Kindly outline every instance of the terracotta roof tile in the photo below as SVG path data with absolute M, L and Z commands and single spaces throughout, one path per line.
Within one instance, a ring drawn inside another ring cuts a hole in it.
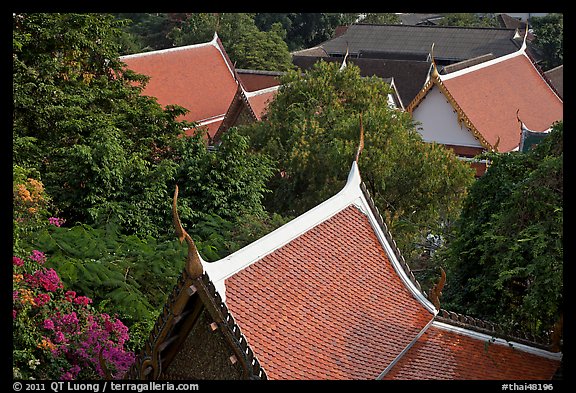
M 432 314 L 413 296 L 401 281 L 376 236 L 366 215 L 354 206 L 350 206 L 245 269 L 226 279 L 227 305 L 260 359 L 271 379 L 375 379 L 432 318 Z
M 452 380 L 456 379 L 475 380 L 550 380 L 560 364 L 559 360 L 551 359 L 514 348 L 510 346 L 492 342 L 438 327 L 433 324 L 384 377 L 384 379 L 439 379 Z
M 520 54 L 503 61 L 497 62 L 470 72 L 466 72 L 454 77 L 449 74 L 441 78 L 443 83 L 460 107 L 476 128 L 493 147 L 500 137 L 498 150 L 502 152 L 510 151 L 517 147 L 520 141 L 520 128 L 516 114 L 518 109 L 520 119 L 532 130 L 544 131 L 549 128 L 553 122 L 563 119 L 563 103 L 555 94 L 539 73 L 527 56 Z
M 180 120 L 185 120 L 198 122 L 225 114 L 233 98 L 237 88 L 237 83 L 225 56 L 218 44 L 207 43 L 122 57 L 128 68 L 138 73 L 150 76 L 150 81 L 142 93 L 157 98 L 159 103 L 164 106 L 174 104 L 184 107 L 191 111 Z

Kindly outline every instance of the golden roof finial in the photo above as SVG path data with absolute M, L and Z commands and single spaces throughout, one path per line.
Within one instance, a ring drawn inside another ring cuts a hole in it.
M 364 145 L 364 132 L 362 118 L 362 113 L 359 114 L 360 124 L 360 139 L 358 147 L 355 158 L 356 163 L 358 163 L 359 157 L 363 149 Z
M 430 54 L 431 61 L 432 65 L 432 77 L 436 77 L 436 79 L 439 75 L 435 61 L 434 56 L 434 49 L 435 43 L 433 42 L 431 47 Z
M 429 294 L 430 301 L 433 303 L 436 308 L 436 309 L 440 310 L 440 303 L 439 299 L 442 294 L 442 290 L 444 286 L 446 279 L 446 274 L 444 270 L 440 266 L 441 276 L 438 282 L 430 289 Z
M 181 244 L 185 239 L 188 244 L 188 253 L 185 267 L 188 274 L 191 278 L 197 278 L 203 274 L 203 267 L 196 247 L 194 242 L 188 233 L 183 229 L 177 210 L 178 187 L 176 184 L 173 200 L 172 210 L 173 214 L 173 221 L 175 228 L 176 234 Z

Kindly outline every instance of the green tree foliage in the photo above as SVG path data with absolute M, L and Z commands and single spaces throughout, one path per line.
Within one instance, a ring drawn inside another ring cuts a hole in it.
M 449 14 L 444 14 L 443 18 L 439 21 L 438 25 L 441 26 L 472 27 L 498 27 L 499 25 L 496 19 L 494 14 L 461 13 L 447 13 Z
M 146 215 L 155 216 L 158 199 L 170 194 L 162 187 L 174 175 L 175 165 L 161 163 L 157 165 L 158 154 L 166 149 L 170 141 L 182 132 L 183 125 L 175 121 L 176 117 L 184 112 L 183 108 L 170 108 L 163 110 L 153 98 L 141 96 L 141 89 L 146 78 L 123 70 L 113 38 L 119 30 L 118 23 L 110 15 L 94 14 L 16 14 L 14 18 L 13 62 L 14 66 L 13 93 L 13 117 L 14 163 L 38 170 L 43 176 L 44 184 L 54 203 L 69 222 L 94 222 L 102 210 L 120 210 L 133 206 L 125 215 L 128 225 L 145 227 Z
M 365 146 L 359 162 L 362 177 L 380 209 L 385 214 L 394 235 L 407 257 L 416 252 L 416 245 L 431 232 L 439 234 L 451 220 L 457 217 L 459 206 L 473 177 L 471 169 L 456 158 L 452 152 L 438 145 L 423 143 L 408 114 L 389 107 L 388 98 L 391 89 L 380 77 L 361 78 L 358 67 L 351 65 L 339 70 L 340 64 L 320 62 L 304 74 L 290 71 L 282 80 L 282 86 L 268 110 L 266 120 L 239 128 L 242 132 L 249 135 L 255 149 L 272 157 L 277 164 L 278 174 L 269 182 L 272 192 L 264 202 L 269 210 L 285 215 L 301 214 L 339 191 L 344 184 L 359 142 L 359 118 L 361 113 L 365 131 Z
M 541 65 L 545 71 L 563 64 L 563 14 L 550 14 L 543 17 L 536 17 L 530 18 L 529 22 L 533 30 L 535 37 L 534 44 L 542 53 L 544 58 Z
M 546 332 L 557 320 L 562 313 L 563 268 L 563 123 L 556 123 L 552 133 L 533 150 L 527 153 L 515 152 L 487 155 L 491 163 L 488 171 L 473 184 L 453 234 L 453 238 L 438 260 L 447 268 L 447 280 L 443 301 L 450 309 L 483 318 L 500 322 L 512 328 L 539 334 Z
M 280 24 L 275 24 L 267 31 L 260 30 L 255 23 L 253 14 L 243 13 L 199 13 L 188 15 L 187 19 L 179 26 L 173 29 L 169 34 L 175 46 L 187 45 L 210 41 L 216 31 L 221 40 L 231 60 L 235 63 L 237 68 L 285 71 L 292 68 L 291 57 L 286 44 L 283 39 L 286 33 Z
M 270 174 L 269 164 L 263 157 L 252 155 L 244 138 L 230 132 L 217 153 L 209 153 L 201 136 L 194 138 L 180 138 L 187 123 L 174 120 L 185 110 L 178 107 L 163 108 L 152 98 L 140 95 L 147 78 L 124 69 L 118 58 L 117 46 L 112 38 L 119 29 L 117 20 L 106 14 L 20 14 L 14 16 L 14 123 L 13 132 L 15 164 L 41 172 L 46 190 L 63 217 L 71 224 L 77 222 L 99 226 L 113 221 L 127 233 L 158 237 L 171 233 L 170 203 L 175 183 L 179 183 L 183 193 L 184 208 L 233 221 L 244 214 L 262 214 L 260 203 L 266 179 Z
M 223 134 L 222 142 L 216 150 L 208 150 L 204 140 L 200 134 L 189 138 L 182 138 L 176 141 L 172 159 L 178 163 L 178 169 L 174 179 L 180 188 L 179 205 L 181 209 L 180 216 L 184 225 L 188 224 L 192 234 L 195 220 L 199 220 L 207 216 L 218 216 L 226 220 L 234 221 L 246 215 L 255 215 L 263 218 L 266 214 L 262 205 L 262 199 L 268 191 L 266 184 L 273 172 L 271 160 L 264 156 L 250 151 L 248 138 L 239 134 L 234 128 Z
M 338 25 L 346 25 L 352 23 L 358 18 L 359 14 L 333 13 L 259 13 L 254 15 L 256 24 L 261 30 L 267 31 L 276 23 L 280 23 L 286 32 L 285 40 L 291 52 L 292 51 L 311 47 L 319 44 L 333 37 L 333 33 Z
M 401 24 L 401 18 L 397 14 L 393 13 L 367 13 L 360 21 L 359 23 L 366 24 Z
M 169 36 L 169 32 L 180 25 L 188 14 L 174 13 L 114 13 L 115 18 L 128 22 L 123 29 L 124 35 L 118 37 L 121 54 L 123 55 L 173 47 L 173 41 Z

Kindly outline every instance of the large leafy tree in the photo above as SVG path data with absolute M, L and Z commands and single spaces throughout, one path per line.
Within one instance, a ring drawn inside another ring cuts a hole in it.
M 210 41 L 216 31 L 222 41 L 227 53 L 238 68 L 284 71 L 292 68 L 291 57 L 286 44 L 283 39 L 286 33 L 279 23 L 272 25 L 270 29 L 265 31 L 258 28 L 255 23 L 253 14 L 245 13 L 197 13 L 188 15 L 184 21 L 169 33 L 175 46 L 187 45 Z
M 266 120 L 241 127 L 241 132 L 249 135 L 255 149 L 272 157 L 277 163 L 278 173 L 270 182 L 271 192 L 265 202 L 269 210 L 285 215 L 300 214 L 338 192 L 344 184 L 359 142 L 360 116 L 365 130 L 365 147 L 359 161 L 362 177 L 380 209 L 385 215 L 395 237 L 407 257 L 418 254 L 416 244 L 422 242 L 429 233 L 442 234 L 451 220 L 456 218 L 467 187 L 473 179 L 472 170 L 450 151 L 439 145 L 424 143 L 416 130 L 408 114 L 390 107 L 388 99 L 391 87 L 378 77 L 362 78 L 358 67 L 351 65 L 339 70 L 340 64 L 320 62 L 305 73 L 290 72 L 283 78 L 281 87 L 275 99 L 269 106 Z
M 534 44 L 542 53 L 544 58 L 542 62 L 542 66 L 544 70 L 548 70 L 560 65 L 563 64 L 563 14 L 550 14 L 543 17 L 536 17 L 530 18 L 529 22 L 533 29 L 535 37 Z
M 37 169 L 55 206 L 70 224 L 77 222 L 98 226 L 113 220 L 128 233 L 157 236 L 171 232 L 170 217 L 170 201 L 177 179 L 184 193 L 195 191 L 195 197 L 187 202 L 192 210 L 218 215 L 232 221 L 244 214 L 255 214 L 261 211 L 262 185 L 269 173 L 267 162 L 249 151 L 244 140 L 230 135 L 217 153 L 209 154 L 201 136 L 191 139 L 181 138 L 184 127 L 193 125 L 175 119 L 186 110 L 178 107 L 162 108 L 155 99 L 141 95 L 147 77 L 127 71 L 118 58 L 118 45 L 114 39 L 122 24 L 110 14 L 56 14 L 18 14 L 14 16 L 13 62 L 14 66 L 14 107 L 13 118 L 14 164 Z
M 533 150 L 525 153 L 488 154 L 491 163 L 489 169 L 472 187 L 454 231 L 452 239 L 439 260 L 447 268 L 447 281 L 443 300 L 450 309 L 496 321 L 515 329 L 540 334 L 550 329 L 562 314 L 563 265 L 563 123 L 556 123 L 552 133 Z
M 114 39 L 121 25 L 109 15 L 101 14 L 16 14 L 13 20 L 14 37 L 13 42 L 13 119 L 14 163 L 35 168 L 41 173 L 45 185 L 55 204 L 69 222 L 93 222 L 102 210 L 111 208 L 110 204 L 122 201 L 127 206 L 134 206 L 127 221 L 133 221 L 132 225 L 144 225 L 145 215 L 157 213 L 158 200 L 169 197 L 164 183 L 173 176 L 174 166 L 169 163 L 155 164 L 158 153 L 166 149 L 173 139 L 182 132 L 183 125 L 175 120 L 176 116 L 184 112 L 184 108 L 169 108 L 165 111 L 154 99 L 140 95 L 146 77 L 123 70 Z
M 286 33 L 285 41 L 291 51 L 311 47 L 319 44 L 333 37 L 333 34 L 337 26 L 349 24 L 358 19 L 359 14 L 337 13 L 259 13 L 255 14 L 256 25 L 262 30 L 268 31 L 276 23 L 280 23 Z

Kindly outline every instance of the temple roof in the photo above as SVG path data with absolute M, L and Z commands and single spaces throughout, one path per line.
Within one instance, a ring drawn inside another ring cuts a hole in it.
M 255 242 L 216 262 L 203 262 L 204 268 L 265 369 L 269 379 L 377 379 L 381 378 L 418 379 L 497 379 L 504 376 L 509 379 L 551 378 L 559 366 L 561 355 L 528 345 L 500 339 L 491 351 L 477 352 L 490 343 L 492 335 L 479 333 L 474 325 L 467 328 L 446 318 L 440 318 L 436 307 L 422 291 L 363 185 L 356 160 L 351 167 L 346 186 L 336 195 Z M 512 365 L 509 371 L 503 370 L 510 365 L 488 366 L 494 353 Z M 478 368 L 469 359 L 480 359 L 482 367 Z M 414 362 L 425 366 L 413 368 Z
M 234 69 L 216 33 L 210 42 L 143 53 L 125 56 L 120 58 L 132 71 L 151 77 L 142 94 L 158 98 L 158 102 L 163 106 L 172 105 L 178 105 L 190 110 L 188 114 L 179 119 L 195 122 L 205 126 L 212 135 L 218 128 L 235 94 L 238 83 L 234 75 Z
M 356 24 L 350 26 L 344 34 L 318 45 L 330 55 L 343 55 L 348 50 L 351 55 L 358 55 L 362 57 L 383 57 L 388 53 L 397 55 L 419 55 L 426 59 L 434 42 L 436 55 L 437 61 L 455 62 L 491 53 L 497 56 L 502 56 L 516 51 L 520 45 L 515 41 L 515 29 L 487 28 L 455 27 L 425 26 L 397 25 Z
M 360 70 L 360 75 L 364 77 L 377 76 L 383 78 L 394 78 L 395 87 L 402 102 L 402 106 L 406 107 L 414 98 L 424 85 L 427 79 L 431 66 L 431 62 L 427 61 L 411 60 L 397 60 L 347 57 L 347 62 L 358 66 Z M 311 68 L 315 62 L 322 60 L 328 62 L 342 62 L 342 58 L 335 57 L 298 56 L 293 55 L 292 60 L 293 64 L 304 70 Z
M 444 75 L 433 74 L 429 81 L 408 107 L 408 111 L 413 112 L 422 102 L 429 90 L 434 87 L 439 88 L 472 133 L 486 148 L 504 152 L 517 149 L 520 142 L 519 116 L 529 129 L 543 131 L 551 127 L 554 122 L 563 120 L 563 101 L 551 87 L 526 53 L 524 46 L 516 52 L 484 62 Z
M 204 264 L 206 270 L 267 370 L 268 377 L 274 379 L 374 379 L 433 318 L 436 312 L 433 305 L 421 294 L 397 257 L 379 226 L 361 189 L 358 169 L 355 161 L 346 187 L 334 197 L 259 240 L 220 261 Z
M 459 380 L 550 380 L 559 367 L 558 357 L 547 352 L 536 349 L 518 344 L 514 347 L 507 341 L 453 326 L 442 322 L 435 321 L 397 363 L 391 366 L 382 379 L 422 379 L 423 374 L 422 370 L 426 370 L 426 379 Z

